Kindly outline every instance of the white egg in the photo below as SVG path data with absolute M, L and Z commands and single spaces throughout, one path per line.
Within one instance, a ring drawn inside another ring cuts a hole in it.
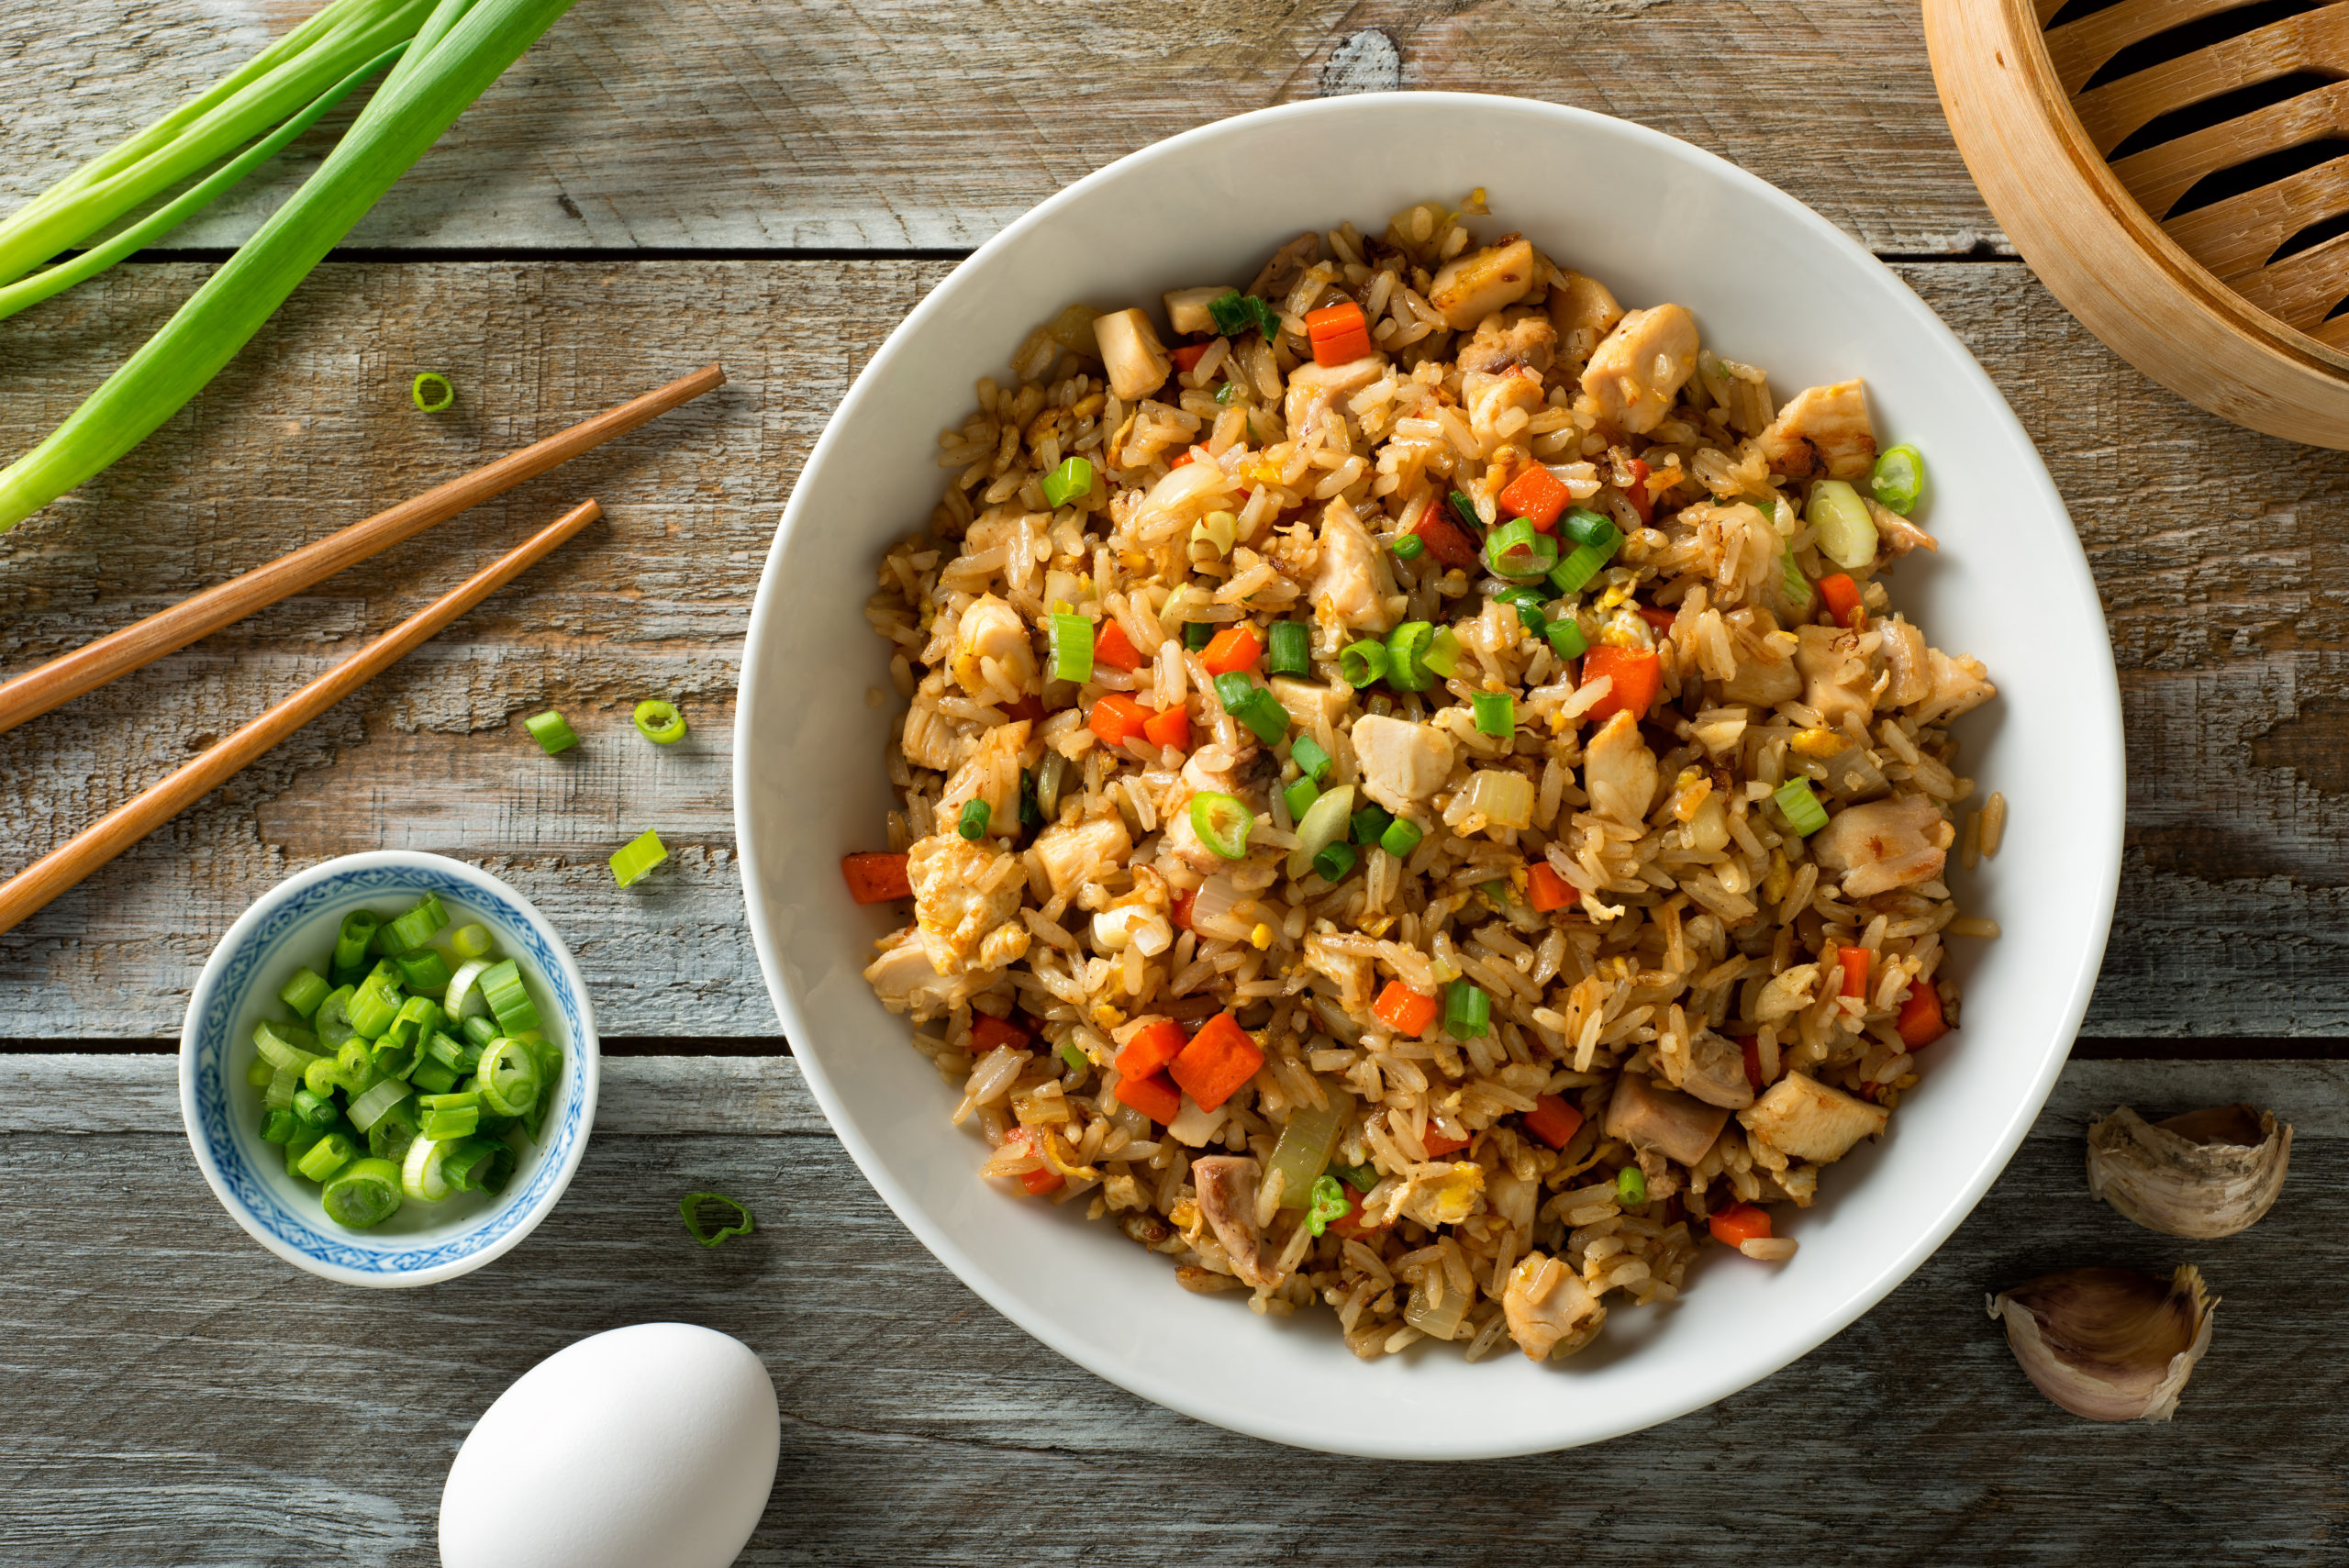
M 439 1520 L 442 1568 L 728 1568 L 747 1542 L 773 1489 L 781 1427 L 773 1385 L 756 1355 L 736 1339 L 696 1325 L 656 1322 L 610 1330 L 576 1342 L 531 1368 L 492 1404 L 461 1447 L 444 1486 Z

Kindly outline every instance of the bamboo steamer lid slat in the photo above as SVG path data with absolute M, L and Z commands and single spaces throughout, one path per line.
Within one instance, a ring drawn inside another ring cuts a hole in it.
M 2254 162 L 2348 137 L 2349 0 L 2284 15 L 2249 0 L 2127 0 L 2058 20 L 2065 0 L 1923 0 L 1926 34 L 1938 89 L 1960 150 L 1985 199 L 2026 261 L 2062 303 L 2109 346 L 2151 377 L 2204 408 L 2259 431 L 2315 445 L 2349 449 L 2349 144 L 2332 160 L 2303 150 L 2288 160 L 2301 166 L 2270 178 Z M 2206 180 L 2242 187 L 2181 213 L 2176 210 Z M 2198 128 L 2163 119 L 2184 110 L 2216 121 Z M 2272 101 L 2229 102 L 2230 94 Z

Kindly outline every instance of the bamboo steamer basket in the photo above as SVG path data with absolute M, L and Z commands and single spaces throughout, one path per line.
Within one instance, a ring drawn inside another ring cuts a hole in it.
M 2154 380 L 2212 413 L 2262 432 L 2319 446 L 2349 449 L 2349 2 L 2298 6 L 2268 0 L 1923 0 L 1926 34 L 1938 89 L 1959 149 L 1987 205 L 2050 292 L 2111 349 Z

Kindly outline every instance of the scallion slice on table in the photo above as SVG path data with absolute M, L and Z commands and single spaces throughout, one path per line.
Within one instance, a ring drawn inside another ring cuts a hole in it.
M 638 703 L 633 715 L 635 726 L 645 738 L 659 745 L 674 744 L 684 738 L 689 727 L 678 708 L 667 701 L 655 699 Z
M 416 376 L 411 384 L 411 398 L 418 411 L 429 413 L 441 412 L 453 406 L 455 399 L 453 385 L 447 377 L 437 373 L 426 372 Z
M 692 1239 L 706 1248 L 715 1248 L 729 1238 L 754 1233 L 754 1218 L 746 1206 L 725 1195 L 707 1191 L 685 1194 L 679 1206 L 681 1217 Z M 711 1206 L 722 1206 L 732 1213 L 714 1216 L 705 1211 Z
M 555 710 L 548 710 L 525 719 L 525 728 L 547 755 L 555 755 L 578 744 L 578 738 L 561 713 Z
M 1829 820 L 1829 815 L 1814 794 L 1810 781 L 1804 777 L 1796 777 L 1784 782 L 1773 794 L 1774 802 L 1798 833 L 1806 838 L 1824 828 Z
M 1084 616 L 1062 612 L 1050 616 L 1049 628 L 1052 666 L 1051 678 L 1081 684 L 1090 680 L 1093 671 L 1095 644 L 1093 622 Z
M 1235 861 L 1244 858 L 1254 818 L 1243 802 L 1229 794 L 1203 791 L 1193 795 L 1189 809 L 1192 827 L 1202 842 L 1213 852 L 1224 860 Z
M 668 854 L 656 831 L 648 830 L 610 857 L 609 863 L 618 885 L 624 888 L 631 885 L 665 861 Z
M 572 5 L 573 0 L 440 0 L 396 64 L 315 173 L 181 307 L 172 319 L 38 446 L 0 473 L 0 532 L 112 465 L 178 411 L 235 356 L 325 255 L 476 97 Z M 0 262 L 0 276 L 13 276 L 67 245 L 102 201 L 123 201 L 95 219 L 99 227 L 153 193 L 118 186 L 105 199 L 95 194 L 109 172 L 68 180 L 72 192 L 35 198 L 43 212 L 11 219 L 15 271 Z M 280 122 L 394 41 L 404 28 L 405 11 L 387 34 L 346 61 L 333 61 L 267 106 L 248 110 L 251 122 L 230 145 Z M 196 145 L 181 150 L 188 162 L 161 179 L 159 190 L 219 157 L 226 147 Z M 124 162 L 173 140 L 191 121 L 172 126 Z M 89 204 L 75 217 L 67 212 L 79 196 Z

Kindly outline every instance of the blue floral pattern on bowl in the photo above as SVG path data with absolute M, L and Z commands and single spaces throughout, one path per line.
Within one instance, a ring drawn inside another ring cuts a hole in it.
M 189 1130 L 208 1159 L 222 1195 L 245 1210 L 238 1218 L 305 1258 L 389 1282 L 504 1250 L 500 1244 L 534 1225 L 551 1198 L 567 1181 L 586 1130 L 592 1097 L 582 1092 L 581 1044 L 593 1039 L 592 1025 L 561 954 L 540 931 L 539 918 L 484 873 L 458 875 L 453 862 L 419 855 L 393 863 L 356 864 L 318 876 L 272 910 L 239 940 L 219 971 L 200 980 L 187 1042 L 195 1060 Z M 493 923 L 501 951 L 527 958 L 562 1021 L 566 1062 L 560 1111 L 525 1162 L 527 1175 L 457 1236 L 416 1238 L 344 1230 L 325 1220 L 313 1197 L 306 1212 L 296 1212 L 253 1165 L 234 1130 L 236 1096 L 244 1089 L 227 1073 L 238 1018 L 257 979 L 292 938 L 328 910 L 429 894 L 477 912 Z

